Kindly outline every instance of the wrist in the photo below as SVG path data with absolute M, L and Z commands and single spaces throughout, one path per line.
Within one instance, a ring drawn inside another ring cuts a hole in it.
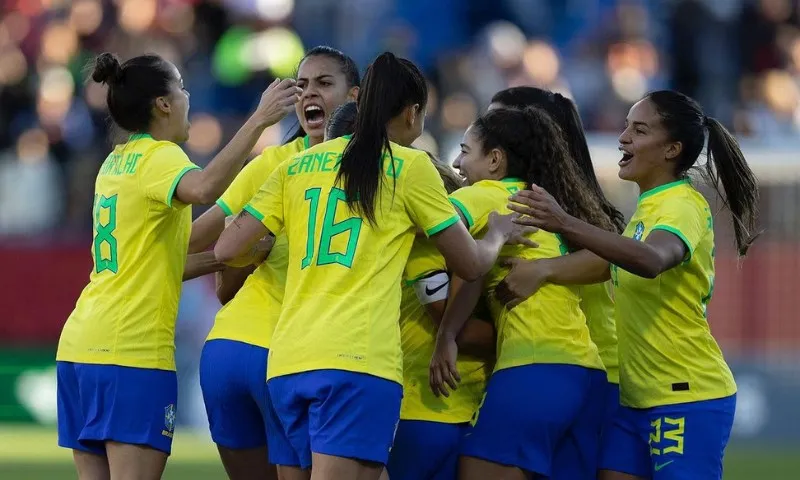
M 272 123 L 264 115 L 257 112 L 252 115 L 245 123 L 245 127 L 254 130 L 261 131 L 269 127 Z

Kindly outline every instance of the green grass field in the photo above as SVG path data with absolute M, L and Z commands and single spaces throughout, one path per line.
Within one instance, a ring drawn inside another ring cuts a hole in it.
M 77 478 L 71 463 L 71 452 L 56 447 L 56 431 L 49 429 L 0 425 L 0 479 L 19 480 L 59 480 Z M 734 445 L 727 453 L 724 479 L 729 480 L 797 480 L 800 469 L 800 457 L 797 450 L 772 448 L 744 449 Z M 215 448 L 207 438 L 178 433 L 175 438 L 172 455 L 163 478 L 167 480 L 203 480 L 222 479 L 226 477 L 217 457 Z

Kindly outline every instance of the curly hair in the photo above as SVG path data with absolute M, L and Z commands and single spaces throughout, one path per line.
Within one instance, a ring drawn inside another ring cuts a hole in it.
M 615 231 L 615 225 L 588 184 L 578 165 L 572 156 L 559 126 L 545 111 L 537 107 L 528 107 L 522 110 L 505 108 L 495 109 L 484 114 L 473 123 L 473 131 L 481 142 L 484 155 L 494 149 L 499 149 L 505 152 L 507 161 L 507 175 L 525 179 L 529 186 L 535 184 L 547 190 L 570 215 L 606 230 Z

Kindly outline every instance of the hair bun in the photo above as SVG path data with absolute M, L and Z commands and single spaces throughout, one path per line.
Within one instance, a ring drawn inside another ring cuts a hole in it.
M 116 56 L 110 53 L 106 52 L 96 57 L 94 63 L 94 68 L 92 74 L 92 78 L 95 82 L 108 84 L 108 85 L 116 83 L 120 80 L 122 71 L 120 63 Z

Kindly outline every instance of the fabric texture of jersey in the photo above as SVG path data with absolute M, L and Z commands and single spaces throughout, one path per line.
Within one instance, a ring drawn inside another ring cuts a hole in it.
M 591 339 L 597 347 L 601 359 L 606 370 L 608 381 L 615 384 L 619 383 L 618 341 L 616 332 L 614 303 L 611 288 L 611 281 L 601 283 L 581 286 L 579 290 L 581 301 L 580 306 L 585 315 Z
M 311 467 L 311 453 L 317 453 L 386 464 L 398 424 L 402 387 L 393 381 L 366 374 L 340 370 L 316 370 L 272 378 L 267 383 L 274 407 L 285 434 L 296 455 L 297 464 L 304 468 Z
M 338 369 L 369 374 L 402 383 L 402 359 L 398 321 L 401 295 L 400 282 L 418 226 L 431 236 L 456 223 L 459 219 L 448 201 L 441 178 L 425 152 L 391 144 L 393 157 L 384 154 L 382 182 L 375 200 L 376 226 L 371 225 L 355 213 L 347 204 L 342 182 L 335 184 L 341 156 L 349 140 L 338 138 L 311 148 L 281 165 L 273 174 L 245 209 L 273 232 L 279 232 L 285 228 L 289 239 L 289 263 L 283 308 L 270 345 L 268 378 L 319 369 Z
M 714 238 L 712 217 L 708 203 L 686 178 L 642 193 L 635 212 L 624 233 L 627 237 L 643 241 L 655 230 L 663 230 L 675 234 L 687 245 L 688 253 L 684 262 L 652 279 L 637 276 L 615 266 L 611 270 L 614 286 L 619 347 L 621 404 L 641 408 L 727 397 L 736 392 L 735 381 L 719 347 L 712 335 L 706 317 L 706 307 L 712 295 L 714 282 Z
M 249 276 L 236 294 L 217 314 L 213 327 L 209 333 L 208 340 L 217 339 L 227 339 L 239 341 L 269 349 L 271 337 L 280 314 L 284 291 L 288 261 L 288 241 L 285 233 L 274 232 L 276 236 L 275 242 L 266 260 Z M 310 143 L 307 136 L 280 146 L 269 147 L 245 166 L 216 204 L 228 215 L 237 215 L 253 197 L 275 169 L 288 158 L 307 148 Z
M 105 441 L 111 441 L 135 445 L 145 445 L 170 455 L 175 426 L 177 399 L 177 377 L 175 371 L 125 367 L 113 365 L 84 364 L 59 361 L 57 365 L 57 394 L 58 446 L 102 455 L 106 454 Z
M 733 425 L 736 403 L 736 394 L 725 398 L 642 409 L 620 407 L 612 427 L 604 433 L 600 464 L 601 469 L 615 471 L 655 480 L 721 480 L 723 476 L 723 456 Z
M 409 282 L 418 281 L 426 275 L 446 269 L 446 262 L 430 239 L 416 239 L 406 266 L 405 276 L 409 279 L 403 286 L 402 293 L 400 324 L 403 358 L 403 381 L 404 393 L 401 411 L 401 420 L 422 420 L 447 423 L 461 423 L 469 421 L 477 408 L 485 388 L 489 370 L 485 362 L 474 357 L 459 355 L 456 366 L 462 378 L 458 389 L 452 391 L 448 397 L 434 395 L 429 385 L 429 366 L 435 347 L 436 331 L 433 321 Z M 450 284 L 445 284 L 442 288 L 448 289 Z
M 174 370 L 174 331 L 191 226 L 191 209 L 172 197 L 184 173 L 197 168 L 176 144 L 166 141 L 157 141 L 148 135 L 132 135 L 127 143 L 117 146 L 104 162 L 96 178 L 93 215 L 93 242 L 91 252 L 94 261 L 89 283 L 82 292 L 72 313 L 64 326 L 58 346 L 57 360 L 73 362 Z
M 600 369 L 603 367 L 597 348 L 590 338 L 585 316 L 581 310 L 578 287 L 564 286 L 546 283 L 534 295 L 510 310 L 497 300 L 494 292 L 495 286 L 510 272 L 508 267 L 495 266 L 485 278 L 484 287 L 497 331 L 497 359 L 495 371 L 507 368 L 537 363 L 571 364 Z M 469 225 L 470 233 L 477 238 L 481 237 L 488 228 L 488 217 L 491 212 L 508 213 L 507 203 L 509 195 L 526 187 L 526 183 L 520 179 L 507 178 L 501 181 L 483 180 L 455 191 L 450 196 L 452 202 L 459 209 Z M 539 230 L 529 237 L 538 244 L 538 249 L 521 246 L 507 246 L 502 249 L 501 256 L 531 259 L 559 257 L 568 253 L 566 247 L 557 235 Z

